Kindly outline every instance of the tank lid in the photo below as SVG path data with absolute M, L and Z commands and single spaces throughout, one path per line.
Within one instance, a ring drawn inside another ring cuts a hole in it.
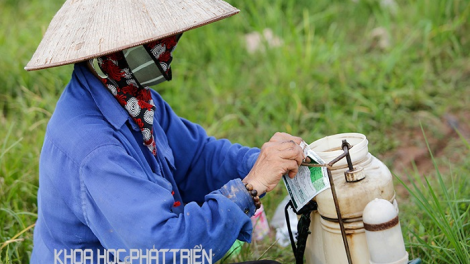
M 349 151 L 351 159 L 354 164 L 363 159 L 364 159 L 368 152 L 368 141 L 365 135 L 357 133 L 343 133 L 322 138 L 310 144 L 309 147 L 311 149 L 316 153 L 327 163 L 328 163 L 343 153 L 342 147 L 342 141 L 345 140 L 353 147 Z M 336 163 L 333 167 L 341 167 L 347 165 L 346 158 Z
M 375 198 L 375 199 L 369 202 L 364 209 L 363 214 L 363 222 L 367 224 L 381 224 L 386 223 L 396 218 L 398 214 L 393 204 L 388 201 L 384 199 Z
M 324 160 L 328 163 L 345 152 L 342 149 L 342 143 L 344 139 L 353 146 L 349 150 L 350 156 L 353 166 L 353 171 L 359 170 L 353 174 L 345 176 L 344 172 L 349 169 L 348 163 L 346 158 L 342 159 L 334 165 L 331 171 L 343 219 L 349 219 L 362 217 L 363 211 L 366 205 L 375 198 L 382 198 L 391 201 L 394 199 L 395 195 L 391 173 L 385 165 L 379 160 L 370 154 L 368 150 L 368 142 L 365 135 L 357 133 L 344 133 L 326 137 L 318 140 L 308 146 Z M 337 219 L 337 215 L 331 191 L 320 192 L 315 198 L 318 205 L 318 211 L 323 217 L 331 219 Z M 351 176 L 348 183 L 345 179 L 349 176 Z M 362 167 L 363 169 L 357 170 Z

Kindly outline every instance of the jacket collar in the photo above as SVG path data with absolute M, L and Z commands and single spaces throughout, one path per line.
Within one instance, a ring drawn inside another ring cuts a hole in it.
M 97 107 L 108 122 L 116 129 L 120 129 L 128 120 L 134 130 L 138 131 L 140 130 L 138 126 L 131 118 L 127 112 L 114 97 L 93 74 L 86 65 L 86 62 L 75 64 L 72 78 L 72 82 L 76 83 L 85 90 L 89 92 Z

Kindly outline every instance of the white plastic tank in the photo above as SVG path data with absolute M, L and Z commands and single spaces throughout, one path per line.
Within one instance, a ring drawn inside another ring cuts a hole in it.
M 395 199 L 395 193 L 392 180 L 392 176 L 388 168 L 379 160 L 368 152 L 368 141 L 364 135 L 357 133 L 345 133 L 326 137 L 312 143 L 308 146 L 327 163 L 343 153 L 341 141 L 346 140 L 352 147 L 349 151 L 354 168 L 363 168 L 361 179 L 353 182 L 346 182 L 344 172 L 348 170 L 347 160 L 343 159 L 335 164 L 331 170 L 341 211 L 353 264 L 369 264 L 370 259 L 362 217 L 364 209 L 368 203 L 376 198 L 381 198 L 393 203 Z M 312 220 L 305 253 L 306 263 L 313 264 L 337 264 L 348 263 L 331 191 L 327 190 L 321 193 L 313 199 L 318 203 L 318 210 L 313 212 L 311 218 Z

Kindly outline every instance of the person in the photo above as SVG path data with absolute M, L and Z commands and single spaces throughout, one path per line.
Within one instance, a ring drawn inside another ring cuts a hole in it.
M 299 145 L 302 139 L 285 133 L 276 133 L 260 149 L 243 146 L 209 136 L 202 127 L 176 115 L 159 93 L 148 87 L 171 79 L 171 64 L 174 50 L 184 32 L 238 13 L 237 9 L 220 0 L 181 1 L 165 0 L 160 1 L 140 0 L 118 1 L 68 0 L 55 15 L 38 48 L 25 69 L 35 70 L 75 63 L 71 79 L 62 94 L 48 125 L 40 158 L 38 200 L 38 217 L 34 232 L 34 246 L 30 263 L 212 263 L 223 257 L 236 239 L 250 242 L 252 229 L 250 218 L 261 204 L 260 196 L 271 191 L 285 174 L 294 177 L 305 155 Z

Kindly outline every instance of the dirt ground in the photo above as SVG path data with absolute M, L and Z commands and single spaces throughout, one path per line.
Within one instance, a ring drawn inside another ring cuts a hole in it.
M 443 174 L 449 170 L 449 164 L 459 164 L 465 159 L 469 152 L 459 134 L 468 141 L 470 141 L 470 111 L 455 113 L 448 113 L 440 117 L 430 116 L 424 112 L 416 114 L 415 120 L 420 120 L 431 150 L 434 157 L 437 161 L 439 171 Z M 388 165 L 392 172 L 406 182 L 407 182 L 406 174 L 414 170 L 414 166 L 420 175 L 432 175 L 435 171 L 431 157 L 424 138 L 423 132 L 419 124 L 398 124 L 388 137 L 397 139 L 398 145 L 394 150 L 377 156 Z M 398 197 L 407 198 L 408 194 L 404 187 L 399 184 L 396 187 Z

